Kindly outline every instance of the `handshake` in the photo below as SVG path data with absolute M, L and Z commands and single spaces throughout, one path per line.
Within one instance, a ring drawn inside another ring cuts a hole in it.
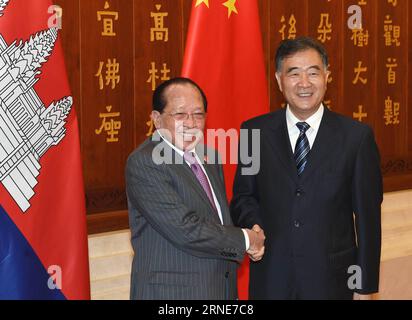
M 252 228 L 253 229 L 245 229 L 249 237 L 249 248 L 247 251 L 247 253 L 252 261 L 258 261 L 262 259 L 265 250 L 264 243 L 266 237 L 265 236 L 263 229 L 261 229 L 259 225 L 255 224 Z

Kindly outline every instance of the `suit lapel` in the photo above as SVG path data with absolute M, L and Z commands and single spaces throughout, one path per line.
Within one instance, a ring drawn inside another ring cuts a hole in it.
M 223 222 L 223 224 L 231 224 L 230 214 L 227 209 L 227 203 L 226 194 L 224 188 L 225 187 L 222 182 L 219 176 L 217 165 L 204 163 L 204 167 L 206 172 L 208 176 L 218 202 L 220 206 Z
M 273 122 L 271 122 L 268 132 L 270 133 L 266 140 L 267 140 L 272 147 L 275 155 L 279 160 L 285 169 L 285 171 L 296 184 L 298 179 L 297 175 L 297 171 L 288 133 L 287 127 L 286 120 L 285 110 L 282 110 L 280 115 L 277 119 L 273 119 Z
M 189 166 L 179 154 L 173 150 L 175 157 L 180 161 L 173 165 L 174 167 L 181 176 L 185 177 L 185 179 L 188 183 L 188 188 L 195 191 L 200 197 L 207 206 L 208 206 L 213 213 L 215 211 L 206 193 L 193 172 Z M 216 221 L 220 223 L 217 213 L 212 215 Z M 212 184 L 214 186 L 212 181 L 211 176 L 205 167 L 205 169 Z M 203 158 L 198 155 L 201 160 Z M 217 193 L 215 192 L 216 196 L 218 197 Z M 181 160 L 183 162 L 181 165 Z M 214 189 L 216 191 L 215 186 Z
M 174 165 L 179 172 L 185 177 L 192 188 L 202 199 L 210 208 L 211 210 L 215 211 L 215 210 L 210 202 L 209 198 L 208 198 L 206 193 L 194 174 L 189 166 L 185 163 L 184 164 L 180 164 Z M 177 153 L 176 156 L 180 157 Z M 210 180 L 210 176 L 208 172 L 209 178 Z
M 323 160 L 328 157 L 328 153 L 335 148 L 336 141 L 336 137 L 339 131 L 334 115 L 325 107 L 321 123 L 313 145 L 310 154 L 308 161 L 304 170 L 301 177 L 301 181 L 303 182 L 319 168 Z
M 217 170 L 217 165 L 213 164 L 209 164 L 205 161 L 205 154 L 204 154 L 207 149 L 202 146 L 197 145 L 196 152 L 199 158 L 203 162 L 202 164 L 209 179 L 210 183 L 221 209 L 223 221 L 225 224 L 224 209 L 224 205 L 227 200 L 223 197 L 225 193 L 224 192 L 223 187 L 220 181 Z M 202 187 L 203 193 L 207 201 L 211 208 L 215 211 L 208 198 Z M 221 222 L 216 211 L 216 214 L 213 214 L 219 223 Z
M 177 171 L 180 176 L 184 177 L 188 184 L 188 189 L 192 190 L 197 193 L 202 200 L 207 203 L 211 210 L 214 210 L 205 192 L 194 174 L 191 169 L 186 163 L 182 156 L 181 156 L 172 148 L 166 143 L 160 137 L 156 131 L 152 138 L 152 142 L 156 147 L 159 143 L 163 143 L 164 152 L 171 152 L 173 161 L 168 166 L 174 167 L 172 168 Z M 201 157 L 198 158 L 202 159 Z

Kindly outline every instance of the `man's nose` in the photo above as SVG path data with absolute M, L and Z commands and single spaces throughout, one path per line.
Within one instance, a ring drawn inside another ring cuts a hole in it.
M 194 115 L 192 114 L 188 114 L 188 118 L 184 121 L 184 125 L 187 127 L 192 128 L 195 126 L 195 122 L 196 122 L 194 118 Z
M 302 73 L 300 78 L 299 85 L 302 87 L 307 88 L 305 87 L 309 87 L 313 84 L 310 81 L 308 74 L 304 73 Z

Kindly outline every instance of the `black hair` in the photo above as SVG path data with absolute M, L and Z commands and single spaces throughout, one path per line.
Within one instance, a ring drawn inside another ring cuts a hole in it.
M 202 98 L 203 103 L 205 112 L 207 111 L 207 99 L 202 89 L 192 80 L 188 78 L 180 77 L 175 77 L 160 84 L 155 90 L 153 94 L 152 104 L 153 110 L 162 113 L 167 104 L 167 100 L 165 94 L 167 88 L 173 85 L 181 84 L 182 85 L 187 84 L 191 85 L 197 89 L 200 93 Z
M 276 52 L 275 59 L 276 72 L 279 72 L 281 69 L 282 63 L 284 59 L 298 52 L 304 51 L 309 49 L 313 49 L 317 51 L 321 58 L 325 68 L 329 67 L 328 66 L 328 56 L 325 47 L 321 43 L 316 40 L 309 37 L 299 37 L 295 39 L 291 39 L 283 40 L 280 44 Z

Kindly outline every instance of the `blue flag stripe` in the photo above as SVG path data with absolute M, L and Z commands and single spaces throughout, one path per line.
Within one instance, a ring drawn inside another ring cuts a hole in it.
M 48 284 L 49 275 L 31 246 L 3 208 L 4 207 L 0 206 L 0 299 L 5 299 L 12 300 L 19 299 L 42 300 L 62 300 L 66 299 L 60 289 L 49 289 Z

